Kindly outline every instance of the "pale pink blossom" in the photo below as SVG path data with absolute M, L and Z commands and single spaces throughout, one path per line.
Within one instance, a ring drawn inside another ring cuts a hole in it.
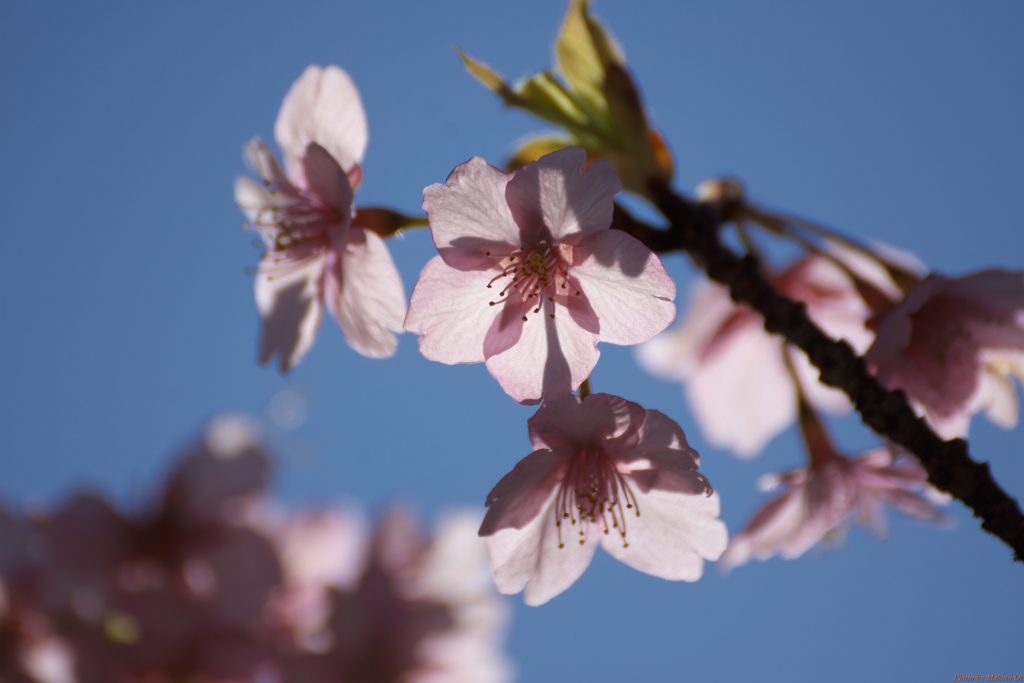
M 1024 272 L 991 269 L 956 278 L 933 274 L 916 284 L 899 303 L 872 321 L 878 336 L 865 356 L 880 381 L 892 389 L 903 389 L 916 409 L 945 438 L 966 435 L 972 414 L 985 410 L 996 423 L 1011 427 L 1017 419 L 1017 396 L 1011 377 L 1021 377 L 1024 354 L 1024 327 L 1021 320 L 1024 307 Z
M 719 565 L 726 570 L 748 563 L 750 559 L 765 560 L 777 554 L 786 559 L 799 557 L 820 541 L 842 537 L 851 514 L 859 524 L 869 524 L 877 535 L 882 536 L 887 532 L 882 505 L 888 505 L 908 516 L 937 522 L 944 517 L 936 506 L 950 500 L 927 484 L 927 474 L 916 459 L 895 447 L 879 448 L 852 460 L 834 452 L 828 444 L 812 445 L 811 465 L 782 475 L 767 475 L 760 480 L 761 489 L 769 491 L 782 486 L 785 492 L 761 508 L 748 523 L 746 529 L 733 538 Z
M 264 183 L 243 176 L 235 182 L 235 199 L 253 227 L 260 232 L 267 250 L 256 273 L 255 296 L 262 323 L 258 359 L 265 365 L 277 354 L 280 371 L 284 374 L 300 361 L 315 340 L 324 305 L 338 322 L 350 346 L 365 357 L 384 358 L 394 354 L 405 311 L 405 298 L 400 276 L 381 237 L 353 225 L 353 193 L 362 178 L 361 162 L 367 141 L 366 119 L 359 94 L 347 73 L 335 66 L 309 66 L 285 96 L 275 126 L 275 138 L 285 157 L 285 173 L 268 148 L 257 139 L 246 146 L 247 161 Z
M 641 571 L 664 579 L 694 581 L 702 577 L 704 560 L 717 560 L 727 545 L 727 530 L 719 518 L 720 500 L 704 476 L 698 473 L 699 455 L 688 444 L 682 429 L 664 414 L 608 394 L 592 394 L 582 400 L 575 395 L 558 402 L 547 401 L 527 423 L 535 451 L 519 462 L 491 491 L 486 502 L 490 508 L 478 533 L 486 538 L 493 576 L 500 592 L 508 594 L 524 591 L 525 603 L 539 606 L 570 587 L 587 568 L 599 544 L 615 558 Z
M 282 662 L 283 681 L 309 683 L 344 681 L 372 681 L 376 683 L 505 683 L 510 680 L 511 667 L 500 649 L 507 622 L 507 608 L 495 592 L 489 576 L 483 542 L 474 534 L 480 515 L 455 514 L 441 521 L 432 538 L 422 532 L 409 512 L 395 508 L 382 519 L 362 557 L 366 559 L 355 585 L 333 587 L 329 592 L 331 612 L 327 622 L 326 641 L 318 652 L 300 652 Z
M 621 186 L 610 161 L 597 161 L 586 166 L 586 153 L 580 148 L 567 148 L 545 156 L 508 175 L 476 157 L 454 169 L 444 185 L 436 184 L 425 189 L 423 204 L 439 255 L 426 264 L 412 293 L 405 329 L 420 335 L 419 348 L 427 358 L 449 364 L 483 362 L 508 394 L 524 404 L 564 398 L 586 379 L 598 360 L 597 341 L 628 345 L 645 341 L 667 326 L 674 315 L 675 286 L 658 257 L 635 238 L 610 228 L 614 196 Z
M 818 373 L 804 353 L 765 331 L 762 316 L 731 301 L 727 288 L 704 280 L 694 285 L 687 314 L 677 326 L 638 348 L 638 362 L 652 374 L 683 382 L 688 403 L 709 442 L 743 457 L 753 457 L 771 440 L 795 421 L 797 400 L 793 374 L 800 380 L 801 388 L 813 405 L 831 412 L 847 412 L 851 406 L 844 393 L 819 383 Z M 874 335 L 864 325 L 871 312 L 849 275 L 828 258 L 809 254 L 770 278 L 780 293 L 805 303 L 809 317 L 829 335 L 846 340 L 859 353 L 866 349 Z M 886 284 L 878 274 L 871 283 L 881 289 Z
M 317 511 L 288 512 L 281 508 L 267 506 L 258 511 L 253 523 L 273 539 L 282 567 L 283 585 L 272 601 L 270 610 L 273 620 L 290 632 L 300 648 L 310 652 L 322 652 L 334 646 L 328 623 L 331 613 L 332 591 L 351 591 L 355 589 L 366 566 L 369 549 L 369 528 L 361 513 L 339 506 Z

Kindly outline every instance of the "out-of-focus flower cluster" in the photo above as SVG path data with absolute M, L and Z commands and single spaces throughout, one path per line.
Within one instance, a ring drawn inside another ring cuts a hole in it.
M 508 614 L 491 583 L 483 542 L 476 536 L 479 514 L 456 514 L 443 520 L 432 535 L 423 532 L 410 512 L 398 508 L 385 514 L 374 528 L 355 510 L 337 507 L 315 511 L 289 511 L 268 501 L 264 494 L 270 462 L 249 422 L 235 416 L 214 421 L 203 438 L 180 457 L 153 501 L 128 513 L 95 493 L 76 493 L 53 510 L 22 516 L 0 506 L 0 682 L 13 683 L 303 682 L 501 682 L 509 679 L 510 668 L 500 648 Z

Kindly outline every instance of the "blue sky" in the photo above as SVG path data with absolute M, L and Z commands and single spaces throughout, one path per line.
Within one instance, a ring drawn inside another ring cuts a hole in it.
M 428 516 L 453 505 L 479 505 L 492 485 L 530 450 L 524 421 L 534 410 L 513 404 L 481 366 L 448 367 L 426 361 L 406 334 L 394 360 L 370 361 L 349 350 L 336 326 L 326 319 L 312 352 L 288 379 L 255 364 L 256 314 L 248 268 L 259 259 L 232 198 L 232 181 L 245 170 L 240 147 L 253 134 L 269 140 L 280 99 L 307 63 L 339 63 L 360 87 L 369 118 L 370 140 L 357 202 L 417 211 L 424 188 L 473 155 L 499 163 L 517 139 L 544 126 L 501 105 L 464 72 L 452 44 L 514 78 L 546 67 L 565 5 L 551 0 L 414 2 L 33 3 L 5 1 L 0 36 L 0 198 L 5 267 L 0 268 L 0 356 L 6 360 L 0 402 L 0 494 L 9 503 L 44 506 L 79 486 L 96 487 L 127 503 L 150 491 L 175 451 L 212 415 L 225 409 L 263 415 L 276 392 L 292 388 L 309 402 L 308 420 L 298 429 L 273 432 L 281 453 L 275 493 L 295 504 L 355 500 L 372 511 L 393 500 L 410 501 Z M 1024 171 L 1024 6 L 1016 2 L 596 2 L 594 8 L 623 44 L 653 115 L 676 154 L 678 188 L 688 191 L 706 177 L 727 172 L 742 179 L 755 200 L 914 251 L 934 270 L 954 275 L 992 266 L 1020 268 L 1024 237 L 1020 200 Z M 524 681 L 737 679 L 948 680 L 955 674 L 1024 673 L 1020 644 L 1024 569 L 956 503 L 950 529 L 893 518 L 887 542 L 856 528 L 843 549 L 745 566 L 724 577 L 712 568 L 697 584 L 669 584 L 635 572 L 601 555 L 577 585 L 541 609 L 517 607 L 509 645 Z M 677 418 L 703 457 L 702 468 L 723 496 L 723 517 L 735 532 L 762 502 L 753 485 L 759 474 L 797 466 L 801 457 L 794 432 L 787 432 L 754 462 L 742 463 L 704 443 L 675 386 L 641 374 L 629 349 L 605 346 L 593 379 L 596 390 L 619 394 Z M 1004 432 L 979 419 L 972 428 L 972 451 L 1011 493 L 1024 495 L 1021 429 Z M 427 232 L 417 231 L 390 245 L 408 291 L 433 250 Z M 873 444 L 872 436 L 852 418 L 837 424 L 840 443 L 851 451 Z M 665 260 L 683 293 L 693 273 L 681 256 Z

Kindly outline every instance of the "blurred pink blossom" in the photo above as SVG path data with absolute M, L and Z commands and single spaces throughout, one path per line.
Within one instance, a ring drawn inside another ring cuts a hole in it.
M 508 594 L 523 591 L 526 604 L 541 605 L 568 588 L 588 567 L 598 544 L 617 559 L 645 573 L 671 580 L 695 581 L 702 575 L 704 559 L 716 560 L 727 545 L 727 531 L 719 518 L 719 498 L 705 478 L 697 472 L 700 457 L 688 444 L 681 427 L 662 413 L 608 394 L 592 394 L 583 399 L 573 396 L 559 402 L 546 402 L 527 423 L 535 451 L 519 462 L 491 491 L 487 500 L 489 510 L 478 533 L 486 538 L 493 575 L 500 592 Z
M 362 178 L 361 162 L 367 142 L 367 126 L 361 99 L 348 74 L 337 66 L 312 66 L 294 83 L 282 103 L 275 126 L 275 138 L 285 157 L 285 173 L 264 143 L 254 138 L 245 148 L 249 164 L 263 180 L 263 185 L 245 176 L 235 182 L 235 199 L 253 228 L 259 231 L 267 249 L 256 274 L 255 295 L 262 322 L 258 359 L 265 365 L 277 354 L 280 371 L 285 374 L 304 357 L 314 341 L 324 305 L 338 322 L 350 346 L 365 357 L 384 358 L 394 354 L 405 311 L 405 296 L 400 276 L 381 237 L 353 225 L 353 192 Z
M 176 464 L 156 505 L 129 515 L 116 511 L 102 496 L 86 493 L 75 495 L 54 512 L 35 515 L 34 523 L 52 563 L 44 570 L 41 608 L 60 626 L 60 635 L 73 646 L 75 678 L 79 683 L 144 682 L 167 676 L 175 680 L 201 679 L 220 682 L 251 680 L 273 657 L 258 639 L 267 600 L 280 581 L 280 569 L 273 547 L 264 536 L 233 521 L 239 506 L 261 495 L 266 482 L 267 460 L 249 423 L 235 416 L 213 421 L 204 438 L 187 451 Z M 40 659 L 41 667 L 54 659 Z
M 317 511 L 292 511 L 268 501 L 264 495 L 269 465 L 256 423 L 237 415 L 213 419 L 204 436 L 178 458 L 161 490 L 146 505 L 125 514 L 96 493 L 75 494 L 52 512 L 40 511 L 27 520 L 0 505 L 0 680 L 4 683 L 159 683 L 169 681 L 217 683 L 508 683 L 512 668 L 501 649 L 509 614 L 490 577 L 484 542 L 477 535 L 481 513 L 456 513 L 443 518 L 432 535 L 423 533 L 410 513 L 393 509 L 373 530 L 359 512 L 340 506 Z
M 324 582 L 331 609 L 323 639 L 314 652 L 307 647 L 282 661 L 283 681 L 299 683 L 322 683 L 341 681 L 380 683 L 503 683 L 510 680 L 511 669 L 500 649 L 507 621 L 507 608 L 495 592 L 488 573 L 483 543 L 474 533 L 480 517 L 475 514 L 455 514 L 441 521 L 433 538 L 423 535 L 411 514 L 395 508 L 382 519 L 366 550 L 358 556 L 366 559 L 354 585 Z M 338 555 L 328 564 L 321 548 L 310 543 L 305 546 L 306 559 L 298 542 L 290 555 L 293 564 L 319 565 L 320 569 L 307 575 L 307 579 L 350 573 L 350 558 Z M 334 572 L 323 572 L 333 563 Z
M 281 561 L 284 581 L 280 591 L 273 599 L 271 609 L 274 621 L 288 630 L 301 649 L 321 653 L 332 646 L 332 637 L 328 628 L 333 590 L 350 591 L 355 589 L 365 568 L 369 551 L 369 530 L 361 513 L 337 506 L 323 510 L 289 512 L 282 508 L 261 511 L 257 523 L 273 540 Z
M 903 389 L 915 407 L 944 438 L 966 435 L 971 417 L 982 410 L 1001 426 L 1012 427 L 1018 419 L 1017 394 L 1011 377 L 1024 378 L 1024 272 L 992 269 L 956 278 L 932 274 L 911 288 L 904 299 L 872 321 L 878 336 L 866 355 L 880 381 L 892 388 Z
M 56 635 L 52 621 L 43 609 L 44 597 L 39 577 L 41 568 L 31 552 L 31 534 L 24 522 L 0 503 L 0 680 L 4 683 L 74 683 L 74 655 L 67 642 Z
M 436 184 L 424 190 L 424 203 L 438 255 L 425 266 L 412 293 L 405 329 L 420 335 L 419 348 L 427 358 L 449 364 L 483 362 L 508 394 L 523 404 L 565 398 L 587 378 L 598 360 L 597 341 L 626 345 L 645 341 L 668 325 L 674 315 L 675 287 L 657 256 L 635 238 L 610 228 L 614 195 L 622 187 L 610 161 L 595 161 L 584 168 L 587 154 L 580 148 L 566 148 L 545 156 L 508 175 L 476 157 L 454 169 L 444 185 Z
M 652 374 L 684 382 L 687 401 L 708 441 L 718 447 L 730 449 L 741 457 L 754 457 L 768 442 L 795 421 L 797 401 L 790 365 L 799 379 L 801 388 L 813 405 L 832 412 L 847 412 L 851 407 L 844 393 L 819 383 L 817 372 L 804 353 L 763 330 L 763 318 L 749 308 L 732 303 L 727 289 L 705 280 L 694 285 L 687 313 L 680 324 L 638 348 L 638 361 Z M 809 254 L 770 278 L 780 293 L 805 303 L 809 317 L 829 335 L 847 340 L 856 351 L 864 352 L 874 335 L 864 325 L 871 312 L 850 276 L 828 258 Z M 857 263 L 857 268 L 872 277 L 871 283 L 886 291 L 882 274 L 867 272 L 865 264 Z
M 917 459 L 894 446 L 875 449 L 855 459 L 845 457 L 836 452 L 817 417 L 805 409 L 801 416 L 801 425 L 810 457 L 810 466 L 781 475 L 767 475 L 760 480 L 762 490 L 770 491 L 782 486 L 785 492 L 763 506 L 748 523 L 746 529 L 734 537 L 719 565 L 726 570 L 748 563 L 751 558 L 765 560 L 779 553 L 786 559 L 798 558 L 821 540 L 843 536 L 848 517 L 852 513 L 859 524 L 869 524 L 877 535 L 885 536 L 884 503 L 909 516 L 930 521 L 939 521 L 944 517 L 935 505 L 947 503 L 949 498 L 931 487 L 927 481 L 927 475 Z

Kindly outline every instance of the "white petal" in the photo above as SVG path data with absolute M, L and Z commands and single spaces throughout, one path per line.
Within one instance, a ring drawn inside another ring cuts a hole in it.
M 535 404 L 541 400 L 561 400 L 577 389 L 590 374 L 597 362 L 600 352 L 596 349 L 597 335 L 581 327 L 566 308 L 556 304 L 554 320 L 543 313 L 528 313 L 528 321 L 522 323 L 522 331 L 518 341 L 507 350 L 486 359 L 487 368 L 507 393 L 519 403 Z
M 982 374 L 975 402 L 979 409 L 983 410 L 991 421 L 1005 429 L 1011 429 L 1016 426 L 1019 414 L 1019 401 L 1016 388 L 1010 376 L 987 367 Z M 973 405 L 968 410 L 972 412 L 977 412 Z
M 542 227 L 548 230 L 555 241 L 574 244 L 587 234 L 608 228 L 611 224 L 615 194 L 622 188 L 611 161 L 604 160 L 593 162 L 585 170 L 581 170 L 586 161 L 586 151 L 576 147 L 569 147 L 548 154 L 520 169 L 509 183 L 506 194 L 512 213 L 521 229 L 537 235 Z
M 598 544 L 595 529 L 590 529 L 590 535 L 584 544 L 579 543 L 579 519 L 575 525 L 563 520 L 561 537 L 555 523 L 552 510 L 558 490 L 556 488 L 539 515 L 523 529 L 504 529 L 486 539 L 494 579 L 499 591 L 505 594 L 513 594 L 525 589 L 524 597 L 526 604 L 535 606 L 545 603 L 571 586 L 583 573 L 589 565 Z
M 728 544 L 728 534 L 725 524 L 719 520 L 720 502 L 717 493 L 710 496 L 675 493 L 654 489 L 646 494 L 635 491 L 639 516 L 634 515 L 632 510 L 627 510 L 625 539 L 612 528 L 611 533 L 602 536 L 602 546 L 615 558 L 634 568 L 657 577 L 669 580 L 697 581 L 703 573 L 704 560 L 717 560 Z
M 321 316 L 322 306 L 320 287 L 325 263 L 322 258 L 318 258 L 288 273 L 286 264 L 280 271 L 260 269 L 255 278 L 255 298 L 262 322 L 259 344 L 259 363 L 265 365 L 277 354 L 280 371 L 285 374 L 300 361 L 312 345 L 315 339 Z
M 497 261 L 485 255 L 489 251 L 495 256 L 505 256 L 520 247 L 520 230 L 514 221 L 505 198 L 506 186 L 512 176 L 495 168 L 479 157 L 475 157 L 453 169 L 444 185 L 436 184 L 426 188 L 423 194 L 423 207 L 428 215 L 432 237 L 440 255 L 450 266 L 466 269 L 486 268 Z
M 706 280 L 698 280 L 691 290 L 686 314 L 677 327 L 654 338 L 637 348 L 637 359 L 641 366 L 652 374 L 672 380 L 687 379 L 700 365 L 707 348 L 729 318 L 739 310 L 731 301 L 727 290 Z
M 751 559 L 764 560 L 779 552 L 780 548 L 798 533 L 805 520 L 805 508 L 803 496 L 791 492 L 766 504 L 774 508 L 768 519 L 760 520 L 757 529 L 747 530 L 736 536 L 720 560 L 721 567 L 726 570 L 745 564 Z M 764 507 L 755 516 L 753 521 L 766 512 Z M 790 559 L 803 553 L 785 555 Z
M 399 273 L 383 240 L 374 233 L 353 227 L 349 232 L 348 244 L 327 281 L 327 304 L 343 331 L 350 346 L 359 353 L 369 358 L 385 358 L 394 355 L 398 340 L 392 332 L 400 332 L 406 311 L 404 290 Z
M 650 249 L 634 238 L 618 230 L 603 230 L 585 237 L 574 250 L 574 263 L 570 271 L 587 297 L 600 322 L 600 340 L 622 345 L 636 344 L 646 341 L 669 325 L 675 316 L 675 284 L 666 272 L 660 259 Z
M 366 117 L 358 90 L 347 73 L 333 64 L 323 68 L 311 64 L 292 86 L 283 101 L 275 125 L 275 137 L 279 146 L 291 160 L 302 158 L 309 143 L 318 143 L 330 153 L 346 171 L 362 160 L 368 140 Z
M 262 140 L 258 138 L 253 138 L 243 147 L 243 153 L 249 166 L 264 180 L 278 187 L 278 189 L 287 194 L 295 194 L 296 190 L 289 178 L 285 175 L 273 154 Z
M 288 200 L 282 195 L 272 193 L 262 184 L 247 176 L 240 176 L 235 180 L 234 193 L 236 203 L 246 217 L 252 227 L 258 230 L 265 219 L 267 210 L 287 204 Z
M 767 334 L 759 326 L 752 324 L 728 338 L 693 374 L 686 387 L 688 402 L 708 440 L 715 446 L 730 449 L 741 457 L 753 457 L 772 439 L 792 423 L 796 415 L 796 398 L 791 378 L 782 358 L 782 343 L 777 337 Z
M 413 290 L 404 324 L 405 330 L 420 335 L 419 349 L 426 358 L 448 364 L 481 362 L 485 360 L 484 341 L 495 319 L 501 311 L 501 306 L 490 306 L 488 302 L 500 298 L 495 288 L 487 289 L 487 284 L 496 273 L 492 271 L 459 271 L 449 266 L 439 257 L 434 257 L 423 269 Z

